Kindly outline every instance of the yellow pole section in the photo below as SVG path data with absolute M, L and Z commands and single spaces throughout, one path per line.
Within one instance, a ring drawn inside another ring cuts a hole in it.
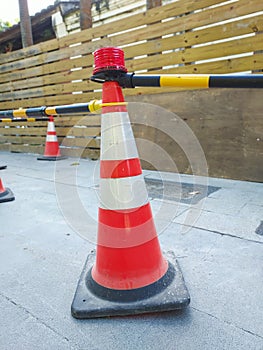
M 185 74 L 181 75 L 160 75 L 160 87 L 178 87 L 197 88 L 209 88 L 209 75 L 190 75 Z
M 56 108 L 57 107 L 47 107 L 45 110 L 45 114 L 49 116 L 56 115 L 57 115 Z
M 13 117 L 27 117 L 26 113 L 26 109 L 20 109 L 16 110 L 13 110 Z
M 124 106 L 128 104 L 127 102 L 110 102 L 106 103 L 101 103 L 100 105 L 101 107 L 114 106 Z
M 89 111 L 92 112 L 90 113 L 95 112 L 101 109 L 101 105 L 102 101 L 100 100 L 93 100 L 89 102 L 89 107 L 88 105 Z

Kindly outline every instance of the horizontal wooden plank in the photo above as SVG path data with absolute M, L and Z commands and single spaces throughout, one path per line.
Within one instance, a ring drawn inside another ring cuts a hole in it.
M 59 135 L 75 136 L 82 137 L 99 136 L 100 134 L 100 127 L 74 127 L 70 128 L 60 127 L 58 128 L 56 128 L 58 136 Z
M 44 146 L 35 145 L 21 145 L 11 144 L 9 150 L 9 151 L 13 152 L 24 153 L 43 154 L 44 152 Z
M 87 54 L 88 53 L 92 53 L 96 47 L 94 44 L 84 44 L 77 47 L 72 47 L 62 48 L 59 50 L 52 51 L 48 53 L 43 53 L 39 55 L 15 61 L 10 63 L 0 65 L 0 73 L 4 73 L 24 69 L 31 67 L 38 66 L 43 64 L 47 64 L 52 62 L 61 61 L 65 59 L 79 55 L 83 53 Z
M 191 49 L 186 49 L 182 51 L 182 61 L 186 63 L 187 62 L 199 61 L 204 60 L 216 58 L 222 58 L 226 56 L 236 55 L 240 55 L 246 53 L 251 53 L 258 50 L 262 49 L 263 37 L 263 33 L 258 35 L 257 35 L 246 38 L 238 39 L 212 45 L 208 45 Z
M 26 57 L 30 57 L 41 54 L 42 54 L 44 50 L 46 52 L 55 50 L 59 48 L 58 41 L 57 39 L 54 39 L 34 45 L 31 46 L 23 49 L 12 52 L 11 52 L 4 54 L 0 54 L 0 64 L 2 64 L 26 58 Z
M 45 136 L 47 131 L 46 127 L 44 128 L 40 127 L 36 128 L 38 127 L 11 127 L 7 128 L 0 128 L 0 135 L 24 135 L 38 136 Z
M 87 80 L 92 74 L 93 68 L 84 68 L 81 70 L 77 70 L 73 71 L 69 70 L 62 70 L 58 73 L 54 74 L 47 74 L 39 77 L 35 74 L 35 68 L 30 70 L 18 71 L 19 73 L 18 75 L 16 71 L 14 74 L 9 74 L 5 76 L 2 76 L 3 79 L 2 82 L 10 82 L 11 91 L 14 89 L 20 89 L 28 85 L 29 86 L 40 86 L 52 84 L 57 83 L 66 82 L 74 80 L 85 79 Z M 24 76 L 21 75 L 20 72 L 25 72 Z M 22 84 L 18 82 L 22 79 Z M 0 74 L 0 80 L 1 76 Z
M 21 90 L 15 90 L 11 92 L 5 92 L 0 95 L 0 101 L 6 101 L 18 99 L 21 100 L 21 99 L 30 98 L 41 96 L 46 96 L 60 94 L 66 94 L 79 91 L 85 92 L 89 91 L 93 91 L 94 88 L 98 86 L 98 85 L 88 80 L 84 81 L 78 82 L 70 82 L 66 83 L 56 84 L 34 88 L 29 88 L 31 89 L 26 88 Z
M 238 36 L 260 32 L 263 30 L 263 16 L 261 15 L 250 18 L 240 20 L 229 23 L 221 24 L 211 27 L 194 31 L 188 31 L 179 33 L 171 37 L 151 40 L 143 43 L 137 44 L 123 48 L 125 53 L 126 62 L 131 58 L 138 56 L 142 56 L 147 54 L 151 54 L 168 50 L 181 48 L 182 50 L 186 47 L 207 43 L 211 43 L 218 40 L 227 39 Z
M 2 144 L 0 142 L 0 151 L 10 151 L 11 144 L 6 143 Z
M 70 127 L 77 126 L 96 126 L 100 127 L 101 121 L 101 116 L 99 115 L 94 115 L 90 114 L 92 115 L 84 115 L 68 117 L 64 116 L 59 116 L 55 118 L 55 125 L 58 126 L 72 126 Z
M 50 85 L 66 83 L 70 83 L 75 80 L 83 80 L 85 85 L 87 84 L 88 89 L 95 89 L 99 85 L 89 80 L 89 79 L 92 74 L 92 68 L 84 68 L 84 69 L 72 71 L 62 71 L 58 73 L 54 74 L 49 74 L 39 77 L 35 77 L 32 71 L 32 78 L 28 77 L 21 80 L 17 80 L 13 77 L 7 77 L 3 78 L 8 82 L 0 84 L 0 88 L 1 92 L 10 91 L 15 92 L 20 90 L 29 88 L 36 87 L 40 88 L 46 85 Z M 15 81 L 11 81 L 11 79 L 15 79 Z
M 65 104 L 80 103 L 86 103 L 92 100 L 97 99 L 101 99 L 101 91 L 96 91 L 98 92 L 94 92 L 79 94 L 67 94 L 51 96 L 45 97 L 46 96 L 41 96 L 37 98 L 26 99 L 22 100 L 0 102 L 0 110 L 5 110 L 10 109 L 34 107 L 43 106 L 53 106 Z
M 47 125 L 47 121 L 45 120 L 41 121 L 35 122 L 2 122 L 0 125 L 0 131 L 1 129 L 1 128 L 5 128 L 7 126 L 12 128 L 21 127 L 46 127 Z
M 188 31 L 183 34 L 183 38 L 184 43 L 181 42 L 181 45 L 178 41 L 179 47 L 183 47 L 214 42 L 212 41 L 227 39 L 248 34 L 257 33 L 261 32 L 263 29 L 263 16 L 261 13 L 260 15 L 247 18 L 242 18 L 238 20 L 235 19 L 233 22 L 225 23 L 219 23 L 211 27 L 197 30 L 193 31 Z M 179 34 L 178 39 L 183 39 Z
M 162 67 L 172 65 L 189 63 L 202 60 L 207 60 L 217 58 L 223 58 L 224 56 L 228 56 L 242 54 L 256 51 L 262 48 L 263 37 L 263 33 L 251 37 L 233 40 L 220 43 L 216 44 L 190 48 L 179 51 L 162 54 L 156 54 L 156 55 L 134 60 L 128 61 L 126 62 L 126 66 L 129 71 L 137 71 L 147 69 L 154 69 L 156 66 L 156 60 L 161 68 Z
M 86 55 L 79 58 L 73 59 L 67 59 L 63 60 L 63 68 L 60 61 L 55 63 L 47 64 L 31 68 L 24 70 L 15 71 L 10 73 L 0 74 L 0 83 L 3 82 L 0 86 L 1 91 L 7 91 L 11 90 L 5 87 L 5 82 L 10 83 L 6 87 L 11 86 L 11 89 L 19 89 L 24 88 L 25 84 L 29 89 L 29 87 L 40 86 L 44 85 L 45 81 L 42 76 L 53 74 L 53 78 L 55 78 L 54 72 L 55 73 L 71 75 L 71 71 L 77 68 L 87 68 L 87 61 L 93 60 L 93 58 L 88 58 Z M 91 74 L 93 69 L 91 67 L 88 71 L 89 73 L 88 78 Z
M 13 144 L 25 144 L 44 145 L 45 143 L 46 137 L 44 136 L 41 137 L 37 136 L 19 136 L 8 135 L 4 136 L 0 136 L 0 143 L 7 143 L 9 142 Z
M 5 136 L 0 136 L 0 144 L 11 143 L 9 144 L 17 145 L 15 144 L 24 145 L 34 145 L 32 146 L 39 145 L 44 146 L 46 142 L 46 137 L 42 137 L 34 136 L 31 137 L 27 136 L 21 136 L 7 135 Z M 58 137 L 58 143 L 64 147 L 79 147 L 86 148 L 84 147 L 91 148 L 100 148 L 100 141 L 99 139 L 91 138 L 74 138 Z
M 99 159 L 100 154 L 100 150 L 95 148 L 80 148 L 76 149 L 70 148 L 61 148 L 61 154 L 69 157 L 73 157 L 80 158 L 78 157 L 93 159 L 91 160 L 95 160 Z M 7 151 L 19 153 L 25 153 L 40 154 L 44 154 L 44 146 L 35 145 L 22 145 L 2 144 L 0 142 L 0 151 Z
M 100 153 L 100 151 L 96 149 L 90 149 L 84 148 L 86 149 L 81 148 L 77 149 L 67 148 L 61 148 L 61 154 L 69 157 L 73 157 L 80 158 L 78 157 L 84 158 L 88 158 L 94 160 L 95 160 L 99 159 Z
M 98 114 L 92 114 L 88 115 L 79 115 L 67 116 L 61 115 L 55 116 L 54 121 L 55 125 L 62 126 L 87 125 L 85 126 L 99 126 L 100 124 L 100 115 Z M 5 122 L 2 124 L 0 124 L 0 129 L 5 127 L 6 126 L 12 127 L 15 128 L 18 126 L 35 127 L 46 127 L 48 122 L 45 120 L 41 121 L 33 122 Z
M 250 56 L 230 58 L 228 59 L 211 62 L 206 62 L 194 65 L 183 66 L 171 69 L 163 70 L 155 72 L 158 73 L 163 73 L 167 72 L 167 74 L 178 74 L 176 73 L 182 74 L 186 73 L 193 74 L 191 73 L 202 74 L 220 74 L 231 73 L 244 72 L 252 70 L 262 69 L 263 65 L 263 55 L 259 53 L 259 54 L 250 55 Z
M 186 28 L 186 30 L 190 30 L 196 28 L 207 25 L 219 23 L 228 20 L 235 19 L 239 17 L 248 15 L 255 14 L 262 11 L 263 7 L 263 3 L 259 0 L 240 0 L 233 3 L 226 4 L 222 6 L 208 9 L 199 13 L 194 13 L 191 17 L 191 24 L 190 24 L 192 28 Z M 190 14 L 189 17 L 190 20 Z
M 75 147 L 88 148 L 92 147 L 93 148 L 100 148 L 100 141 L 99 139 L 91 138 L 82 138 L 76 137 L 78 138 L 64 138 L 62 142 L 62 146 L 65 147 Z

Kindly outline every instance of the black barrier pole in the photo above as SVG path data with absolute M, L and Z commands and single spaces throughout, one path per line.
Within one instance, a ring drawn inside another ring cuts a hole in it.
M 41 117 L 45 117 L 58 115 L 62 114 L 83 113 L 91 113 L 95 112 L 101 108 L 101 100 L 94 100 L 87 103 L 83 103 L 75 104 L 65 105 L 50 107 L 43 106 L 25 109 L 10 110 L 0 111 L 0 118 L 14 118 Z M 29 119 L 24 121 L 30 121 Z
M 39 117 L 37 118 L 0 118 L 0 123 L 19 122 L 28 122 L 49 121 L 50 118 L 48 117 Z
M 106 81 L 117 81 L 123 88 L 148 87 L 169 87 L 192 88 L 204 89 L 211 88 L 263 88 L 263 75 L 256 74 L 236 75 L 218 75 L 198 74 L 190 75 L 192 74 L 148 75 L 137 75 L 133 73 L 129 73 L 121 72 L 117 74 L 110 71 L 106 72 L 98 72 L 91 77 L 91 80 L 95 82 L 102 83 Z

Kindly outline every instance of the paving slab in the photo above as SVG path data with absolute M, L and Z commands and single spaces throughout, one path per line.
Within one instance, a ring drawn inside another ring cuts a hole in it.
M 57 162 L 39 162 L 36 155 L 0 152 L 0 164 L 7 164 L 7 168 L 0 173 L 4 186 L 12 188 L 16 201 L 0 204 L 0 350 L 67 349 L 75 350 L 124 349 L 131 350 L 135 349 L 200 350 L 212 349 L 263 350 L 263 325 L 262 321 L 263 307 L 262 289 L 263 273 L 263 236 L 256 232 L 263 219 L 263 184 L 230 180 L 196 177 L 178 174 L 144 171 L 145 178 L 166 181 L 188 185 L 195 184 L 200 185 L 198 191 L 191 191 L 189 185 L 182 186 L 181 199 L 175 194 L 168 198 L 159 196 L 160 185 L 148 188 L 154 217 L 163 251 L 174 251 L 183 273 L 191 298 L 190 306 L 183 311 L 85 320 L 76 320 L 71 316 L 70 308 L 80 274 L 88 254 L 96 247 L 96 223 L 98 200 L 98 161 L 78 160 L 71 158 Z M 218 190 L 201 197 L 202 186 L 218 186 Z

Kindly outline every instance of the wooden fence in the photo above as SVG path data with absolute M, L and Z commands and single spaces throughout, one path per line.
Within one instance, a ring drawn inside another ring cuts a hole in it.
M 0 110 L 31 107 L 44 105 L 48 106 L 84 102 L 101 97 L 101 86 L 89 80 L 93 69 L 93 51 L 99 47 L 116 46 L 123 48 L 126 60 L 126 66 L 130 72 L 171 73 L 223 73 L 254 72 L 263 71 L 263 0 L 178 0 L 164 6 L 109 23 L 33 46 L 22 50 L 0 55 Z M 55 119 L 57 132 L 60 142 L 63 138 L 65 147 L 63 153 L 73 155 L 83 150 L 82 156 L 96 158 L 99 154 L 99 143 L 100 123 L 98 115 L 84 116 L 59 117 Z M 42 153 L 46 134 L 46 123 L 0 124 L 0 150 L 8 150 L 22 152 Z M 175 88 L 136 88 L 123 91 L 127 97 L 141 94 L 172 93 L 180 90 Z

